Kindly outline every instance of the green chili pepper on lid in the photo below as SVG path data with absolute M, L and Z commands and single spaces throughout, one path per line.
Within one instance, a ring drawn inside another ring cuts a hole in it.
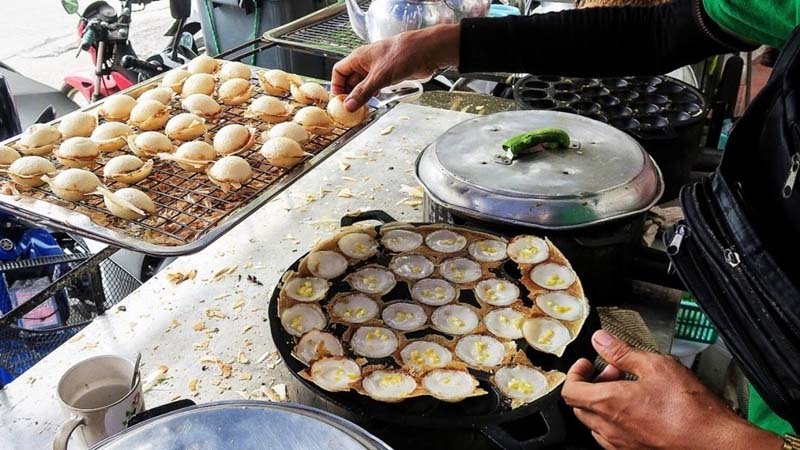
M 517 156 L 534 151 L 537 146 L 541 145 L 548 150 L 561 149 L 568 148 L 570 144 L 570 138 L 568 134 L 565 130 L 557 128 L 542 128 L 517 135 L 505 141 L 502 146 L 507 153 L 509 158 L 512 159 Z

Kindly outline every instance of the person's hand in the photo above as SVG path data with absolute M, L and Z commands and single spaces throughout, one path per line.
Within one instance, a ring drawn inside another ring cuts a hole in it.
M 782 438 L 754 427 L 733 413 L 685 367 L 670 357 L 636 350 L 605 331 L 597 331 L 592 341 L 600 356 L 611 365 L 592 381 L 593 365 L 586 359 L 578 360 L 570 369 L 562 390 L 562 395 L 567 404 L 573 407 L 577 418 L 587 426 L 600 446 L 607 450 L 669 449 L 674 450 L 739 450 L 782 449 Z M 638 376 L 636 381 L 622 380 L 623 371 Z
M 332 80 L 332 89 L 334 94 L 349 94 L 345 102 L 347 109 L 353 111 L 366 103 L 374 93 L 385 87 L 410 78 L 419 79 L 431 76 L 436 70 L 458 63 L 459 25 L 438 25 L 416 31 L 408 32 L 358 48 L 346 58 L 336 64 L 333 69 Z

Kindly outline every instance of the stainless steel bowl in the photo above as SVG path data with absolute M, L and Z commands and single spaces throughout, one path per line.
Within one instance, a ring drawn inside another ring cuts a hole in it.
M 293 404 L 284 404 L 259 401 L 221 401 L 183 408 L 145 421 L 109 438 L 93 447 L 94 450 L 161 450 L 184 449 L 217 449 L 258 450 L 274 448 L 285 450 L 392 450 L 389 446 L 357 426 L 341 418 L 314 408 Z

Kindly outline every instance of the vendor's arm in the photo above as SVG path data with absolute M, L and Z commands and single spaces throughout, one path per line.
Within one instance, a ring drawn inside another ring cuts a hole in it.
M 660 6 L 648 7 L 592 8 L 529 16 L 514 16 L 503 18 L 464 19 L 460 25 L 442 25 L 407 33 L 360 48 L 334 67 L 333 88 L 336 93 L 350 93 L 348 107 L 356 108 L 381 88 L 405 79 L 427 77 L 440 68 L 457 65 L 462 73 L 485 71 L 522 72 L 576 76 L 608 76 L 664 73 L 712 55 L 755 48 L 723 30 L 708 17 L 700 0 L 677 0 Z
M 579 360 L 569 372 L 562 391 L 565 401 L 574 408 L 576 416 L 588 427 L 599 444 L 606 450 L 661 449 L 684 450 L 779 450 L 783 448 L 783 439 L 753 426 L 734 414 L 688 370 L 675 360 L 665 356 L 638 351 L 603 331 L 593 335 L 593 344 L 601 356 L 612 365 L 596 379 L 592 380 L 592 365 L 587 359 Z M 638 375 L 637 381 L 620 380 L 622 371 Z
M 755 48 L 719 28 L 707 15 L 701 0 L 679 0 L 651 7 L 590 8 L 533 16 L 513 16 L 497 19 L 472 19 L 463 21 L 461 26 L 459 70 L 463 73 L 482 71 L 529 72 L 583 77 L 588 76 L 651 75 L 666 73 L 682 66 L 697 62 L 711 55 Z

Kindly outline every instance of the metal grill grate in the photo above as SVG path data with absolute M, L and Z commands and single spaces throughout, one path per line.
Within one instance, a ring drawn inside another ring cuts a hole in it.
M 281 36 L 282 40 L 294 43 L 300 46 L 308 46 L 312 48 L 326 47 L 331 50 L 336 50 L 343 55 L 347 55 L 358 47 L 366 43 L 355 35 L 351 27 L 348 14 L 345 9 L 345 11 L 325 20 L 311 24 L 285 34 Z M 368 8 L 370 4 L 369 0 L 365 1 L 360 1 L 359 5 L 364 9 Z
M 95 318 L 127 296 L 140 286 L 141 282 L 108 257 L 117 249 L 108 248 L 96 254 L 80 253 L 71 256 L 79 256 L 84 259 L 67 265 L 59 261 L 51 261 L 48 268 L 52 271 L 55 266 L 68 267 L 69 271 L 56 279 L 47 287 L 26 301 L 23 305 L 4 316 L 0 315 L 0 370 L 13 378 L 21 375 L 29 368 L 81 330 Z M 53 328 L 39 329 L 25 328 L 21 318 L 30 316 L 30 310 L 43 304 L 51 299 L 58 309 L 52 313 L 57 314 L 62 325 Z M 16 274 L 13 270 L 5 273 L 7 279 L 13 279 Z M 40 257 L 41 266 L 46 267 L 45 263 Z
M 7 261 L 0 263 L 0 272 L 4 272 L 16 270 L 30 269 L 58 264 L 78 262 L 86 258 L 86 254 L 64 254 L 62 255 L 38 257 L 33 259 L 26 259 Z
M 219 129 L 230 123 L 237 123 L 258 129 L 256 141 L 250 149 L 238 155 L 250 163 L 254 176 L 239 189 L 226 193 L 210 181 L 204 173 L 195 173 L 183 170 L 176 163 L 155 159 L 153 173 L 134 187 L 147 193 L 156 204 L 156 213 L 141 220 L 125 220 L 111 215 L 105 207 L 102 196 L 92 195 L 79 202 L 66 202 L 55 196 L 46 185 L 26 191 L 22 194 L 72 209 L 87 215 L 97 224 L 153 244 L 168 246 L 184 245 L 192 242 L 213 229 L 234 211 L 245 205 L 278 182 L 292 170 L 283 169 L 269 164 L 258 152 L 264 141 L 261 135 L 272 126 L 257 119 L 243 117 L 249 103 L 237 106 L 222 106 L 222 113 L 216 118 L 206 122 L 209 128 L 206 139 L 210 142 Z M 304 146 L 304 150 L 313 155 L 317 155 L 350 130 L 337 128 L 329 136 L 314 136 Z M 121 151 L 104 153 L 92 171 L 101 178 L 105 162 L 115 156 L 127 154 L 129 150 L 125 146 Z M 180 97 L 175 97 L 172 102 L 173 114 L 186 111 L 180 107 Z M 256 92 L 253 99 L 265 94 L 254 78 L 252 82 Z M 107 186 L 113 191 L 128 186 L 122 183 L 110 182 Z M 295 111 L 304 105 L 293 102 L 286 96 L 282 98 L 293 105 Z M 51 158 L 58 168 L 62 169 L 55 158 Z M 2 174 L 0 181 L 8 180 L 7 176 Z M 174 141 L 174 145 L 180 145 L 182 141 Z

